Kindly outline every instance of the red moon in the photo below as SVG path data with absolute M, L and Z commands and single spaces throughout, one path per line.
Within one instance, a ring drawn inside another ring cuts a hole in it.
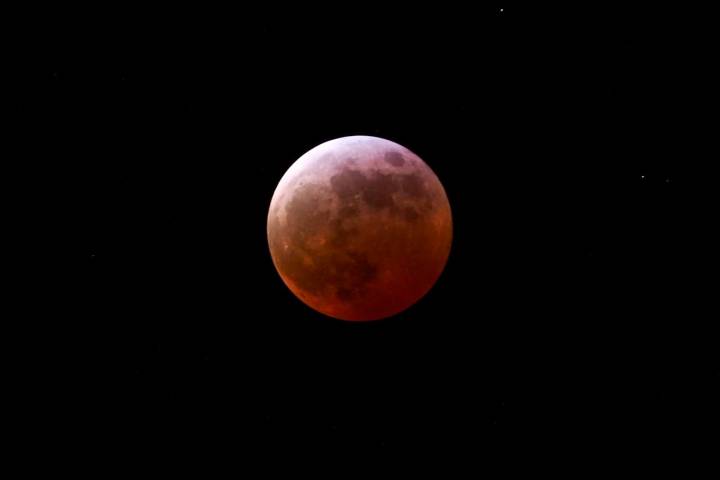
M 452 216 L 447 196 L 437 176 L 419 157 L 405 147 L 385 139 L 367 136 L 351 136 L 328 141 L 308 151 L 293 164 L 279 182 L 270 205 L 267 224 L 268 242 L 274 265 L 285 284 L 299 299 L 315 310 L 331 317 L 351 321 L 377 320 L 397 314 L 415 303 L 431 289 L 445 267 L 452 242 Z

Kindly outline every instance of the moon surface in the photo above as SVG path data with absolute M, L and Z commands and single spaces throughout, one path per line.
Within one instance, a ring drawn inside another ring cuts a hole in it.
M 349 321 L 377 320 L 397 314 L 415 303 L 432 288 L 445 266 L 452 243 L 452 216 L 447 196 L 437 176 L 417 155 L 401 145 L 381 138 L 366 136 L 351 136 L 328 141 L 308 151 L 290 167 L 277 186 L 269 208 L 267 230 L 270 252 L 277 271 L 288 288 L 308 306 L 328 316 Z

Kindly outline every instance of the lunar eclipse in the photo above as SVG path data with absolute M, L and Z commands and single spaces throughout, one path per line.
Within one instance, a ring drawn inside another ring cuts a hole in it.
M 334 318 L 351 321 L 377 320 L 397 314 L 414 304 L 432 288 L 445 267 L 452 243 L 452 219 L 450 205 L 444 189 L 438 178 L 426 163 L 407 148 L 385 139 L 367 136 L 351 136 L 328 141 L 308 151 L 289 168 L 278 184 L 271 201 L 267 222 L 268 243 L 273 262 L 281 278 L 294 295 L 316 311 Z

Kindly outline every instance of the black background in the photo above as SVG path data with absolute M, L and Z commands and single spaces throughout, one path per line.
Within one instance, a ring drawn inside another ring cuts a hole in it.
M 585 466 L 656 456 L 680 439 L 710 429 L 719 372 L 708 332 L 713 316 L 700 311 L 688 291 L 696 246 L 694 226 L 701 199 L 686 179 L 703 176 L 688 157 L 699 156 L 688 111 L 695 99 L 680 83 L 691 71 L 692 51 L 680 40 L 688 19 L 676 13 L 496 7 L 410 7 L 394 10 L 365 3 L 338 7 L 195 8 L 160 11 L 57 11 L 33 42 L 39 47 L 22 85 L 31 87 L 20 102 L 30 137 L 22 156 L 46 184 L 41 202 L 42 247 L 60 259 L 44 280 L 54 293 L 43 305 L 48 311 L 33 328 L 51 347 L 39 358 L 41 395 L 34 398 L 46 444 L 76 452 L 58 457 L 94 459 L 110 469 L 140 459 L 175 458 L 174 466 L 210 451 L 218 464 L 288 466 L 293 455 L 324 464 L 339 454 L 354 456 L 338 474 L 377 459 L 394 460 L 410 454 L 414 465 L 445 457 L 470 468 L 534 468 L 538 461 L 564 465 L 579 459 Z M 293 161 L 320 142 L 353 134 L 377 135 L 407 146 L 427 162 L 443 182 L 454 213 L 454 242 L 447 268 L 433 290 L 415 306 L 392 319 L 362 324 L 341 322 L 315 313 L 291 295 L 275 271 L 266 245 L 265 218 L 275 186 Z

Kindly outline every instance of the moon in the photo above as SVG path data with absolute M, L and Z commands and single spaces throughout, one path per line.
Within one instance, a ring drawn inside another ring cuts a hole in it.
M 426 163 L 410 150 L 389 140 L 368 136 L 349 136 L 325 142 L 302 155 L 287 171 L 278 184 L 271 201 L 267 222 L 268 243 L 273 262 L 281 278 L 294 295 L 314 310 L 334 318 L 350 321 L 378 320 L 397 314 L 414 304 L 433 287 L 446 265 L 452 242 L 452 214 L 447 196 L 439 179 Z

